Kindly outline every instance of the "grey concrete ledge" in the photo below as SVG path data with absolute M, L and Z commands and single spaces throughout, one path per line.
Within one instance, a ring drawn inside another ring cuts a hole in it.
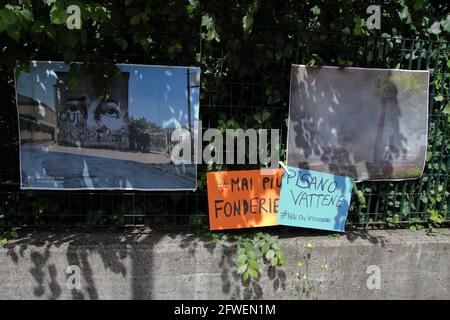
M 406 230 L 384 231 L 352 231 L 341 237 L 319 236 L 287 236 L 281 239 L 287 258 L 286 266 L 276 269 L 263 267 L 259 281 L 244 283 L 236 273 L 234 265 L 234 243 L 208 243 L 195 235 L 187 233 L 169 234 L 146 230 L 131 230 L 118 233 L 108 232 L 77 233 L 71 232 L 32 232 L 6 244 L 0 248 L 0 299 L 450 299 L 450 229 L 438 229 L 438 236 L 427 236 L 424 231 L 412 232 Z M 80 289 L 68 287 L 68 266 L 79 266 Z M 375 277 L 379 269 L 380 275 L 379 290 Z

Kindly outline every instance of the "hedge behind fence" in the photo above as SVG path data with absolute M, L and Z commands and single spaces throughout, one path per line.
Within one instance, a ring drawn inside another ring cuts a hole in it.
M 72 65 L 68 80 L 74 86 L 85 72 L 95 73 L 99 91 L 114 74 L 114 63 L 129 63 L 183 65 L 200 65 L 202 70 L 201 106 L 200 113 L 204 128 L 277 128 L 282 129 L 281 159 L 285 158 L 286 123 L 288 107 L 290 63 L 322 65 L 417 69 L 431 69 L 429 145 L 425 175 L 419 180 L 400 182 L 374 182 L 359 184 L 353 196 L 349 220 L 350 224 L 408 225 L 411 229 L 419 228 L 421 223 L 440 223 L 450 220 L 449 209 L 450 202 L 448 176 L 450 143 L 449 60 L 448 40 L 450 31 L 449 5 L 447 1 L 381 1 L 381 30 L 369 30 L 366 25 L 367 6 L 377 1 L 205 1 L 148 1 L 134 0 L 112 1 L 39 1 L 23 0 L 1 5 L 0 14 L 0 102 L 0 223 L 4 225 L 82 226 L 89 225 L 137 225 L 182 226 L 208 223 L 204 173 L 208 170 L 233 169 L 237 166 L 199 166 L 198 192 L 191 192 L 19 191 L 18 135 L 13 76 L 14 68 L 18 60 L 19 70 L 26 70 L 29 60 L 82 61 L 83 65 Z M 66 7 L 76 3 L 81 9 L 82 25 L 80 30 L 68 30 Z

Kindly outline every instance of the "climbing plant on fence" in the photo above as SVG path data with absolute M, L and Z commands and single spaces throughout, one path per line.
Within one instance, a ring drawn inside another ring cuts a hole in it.
M 202 70 L 201 105 L 200 114 L 204 129 L 211 127 L 224 131 L 228 128 L 274 128 L 282 130 L 280 156 L 285 159 L 286 122 L 289 98 L 290 64 L 349 66 L 430 70 L 429 144 L 425 173 L 421 179 L 401 182 L 369 182 L 357 184 L 350 209 L 349 224 L 391 226 L 401 224 L 417 230 L 425 223 L 440 223 L 450 220 L 448 170 L 450 162 L 449 46 L 447 42 L 450 30 L 449 5 L 447 1 L 381 1 L 381 30 L 369 30 L 366 25 L 367 1 L 196 1 L 147 1 L 140 0 L 102 1 L 22 0 L 2 3 L 0 9 L 0 102 L 0 224 L 10 230 L 14 226 L 112 226 L 135 225 L 184 226 L 208 224 L 204 175 L 207 170 L 237 169 L 230 165 L 199 165 L 198 192 L 24 191 L 19 190 L 18 127 L 14 96 L 14 68 L 26 71 L 29 60 L 49 60 L 84 63 L 70 65 L 69 85 L 76 86 L 81 76 L 87 72 L 94 73 L 99 92 L 116 73 L 115 63 L 133 63 L 179 65 L 200 65 Z M 82 29 L 68 30 L 66 7 L 76 3 L 81 9 Z

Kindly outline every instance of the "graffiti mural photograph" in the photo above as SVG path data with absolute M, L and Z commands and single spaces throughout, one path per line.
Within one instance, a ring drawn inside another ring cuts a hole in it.
M 116 64 L 119 71 L 115 77 L 108 80 L 106 94 L 99 94 L 95 78 L 87 74 L 75 85 L 70 85 L 69 65 L 58 62 L 44 62 L 32 61 L 28 72 L 21 72 L 16 79 L 17 102 L 20 136 L 21 187 L 25 189 L 124 189 L 151 190 L 196 190 L 196 164 L 174 164 L 171 160 L 171 150 L 178 141 L 172 141 L 171 134 L 176 128 L 194 130 L 194 123 L 199 118 L 199 91 L 200 69 L 195 67 L 178 67 Z
M 423 171 L 426 158 L 428 123 L 428 97 L 429 75 L 428 70 L 403 70 L 325 67 L 308 67 L 301 65 L 293 65 L 291 71 L 291 89 L 288 131 L 287 164 L 292 166 L 351 177 L 359 181 L 372 180 L 398 180 L 419 178 Z

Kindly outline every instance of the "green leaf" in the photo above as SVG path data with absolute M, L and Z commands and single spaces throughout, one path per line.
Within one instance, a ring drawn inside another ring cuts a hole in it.
M 18 28 L 10 26 L 6 31 L 9 37 L 10 37 L 16 41 L 17 42 L 19 42 L 20 38 L 20 32 Z
M 435 210 L 430 210 L 430 217 L 429 219 L 434 222 L 438 223 L 442 223 L 444 220 L 442 216 L 443 215 L 441 215 Z
M 248 14 L 246 14 L 243 18 L 242 20 L 244 33 L 248 34 L 252 32 L 251 31 L 253 24 L 253 20 L 254 20 L 252 15 Z
M 407 25 L 408 24 L 411 23 L 410 13 L 409 12 L 408 7 L 404 5 L 401 11 L 398 12 L 398 14 L 401 20 L 406 20 Z
M 277 242 L 273 242 L 275 243 L 272 243 L 271 247 L 275 250 L 281 250 L 281 244 Z
M 441 22 L 440 23 L 442 27 L 446 32 L 450 33 L 450 14 L 447 14 L 446 18 L 441 20 Z M 449 59 L 448 61 L 450 61 Z
M 406 202 L 402 208 L 402 213 L 405 217 L 406 216 L 411 212 L 410 206 L 409 208 L 409 203 Z
M 0 32 L 2 32 L 7 28 L 7 24 L 0 18 Z
M 51 23 L 59 25 L 67 23 L 66 22 L 68 17 L 65 8 L 57 6 L 55 6 L 51 9 L 50 14 L 50 19 Z
M 254 250 L 254 246 L 253 243 L 247 240 L 244 243 L 244 248 L 248 251 L 246 252 Z
M 321 10 L 317 5 L 311 8 L 311 12 L 316 16 L 320 15 L 321 11 Z
M 280 265 L 284 265 L 286 261 L 286 256 L 284 252 L 282 251 L 278 251 L 277 250 L 276 255 L 279 261 Z
M 254 119 L 260 124 L 265 122 L 266 121 L 270 118 L 271 114 L 269 111 L 265 110 L 261 111 L 263 112 L 259 112 L 254 115 Z
M 40 22 L 37 22 L 33 23 L 33 24 L 30 29 L 31 33 L 38 33 L 44 30 L 45 29 L 45 25 Z
M 70 89 L 74 89 L 77 88 L 80 83 L 82 78 L 83 78 L 84 74 L 80 68 L 79 65 L 72 65 L 68 73 L 67 80 L 67 84 Z
M 273 259 L 275 255 L 275 251 L 273 250 L 269 250 L 266 254 L 265 256 L 268 261 L 269 261 Z
M 215 29 L 210 29 L 207 34 L 206 38 L 208 41 L 215 40 L 218 42 L 220 42 L 220 38 Z
M 393 219 L 393 223 L 398 224 L 399 222 L 399 215 L 398 214 L 394 214 Z
M 256 270 L 250 268 L 247 270 L 250 276 L 255 279 L 258 277 L 258 274 Z
M 255 259 L 257 258 L 257 254 L 255 250 L 253 249 L 249 250 L 248 249 L 247 255 L 249 259 Z
M 277 257 L 273 257 L 275 258 L 272 258 L 270 262 L 272 266 L 277 266 L 279 261 Z
M 448 102 L 446 106 L 442 111 L 442 113 L 446 114 L 450 114 L 450 102 Z
M 252 259 L 250 259 L 249 261 L 248 259 L 248 264 L 252 269 L 259 270 L 259 266 L 260 267 L 257 261 Z
M 15 13 L 10 10 L 4 8 L 0 10 L 0 19 L 7 25 L 14 25 L 17 21 L 17 17 Z
M 206 27 L 207 31 L 206 36 L 206 40 L 209 41 L 215 40 L 220 43 L 220 37 L 215 28 L 215 26 L 214 19 L 208 14 L 206 14 L 202 16 L 201 26 L 202 26 Z M 206 35 L 202 34 L 202 38 Z
M 122 38 L 118 38 L 117 37 L 116 42 L 122 49 L 122 50 L 126 50 L 128 46 L 128 45 L 127 41 Z
M 213 18 L 208 15 L 210 14 L 206 14 L 202 16 L 201 25 L 201 26 L 205 26 L 205 27 L 209 28 L 214 22 Z
M 440 23 L 436 21 L 437 22 L 434 22 L 428 30 L 429 32 L 433 34 L 438 35 L 441 33 L 440 24 Z
M 239 255 L 237 259 L 237 263 L 238 265 L 246 262 L 247 260 L 247 256 L 244 254 L 240 254 L 242 255 Z
M 246 264 L 244 264 L 242 265 L 237 268 L 237 272 L 240 274 L 242 274 L 248 270 L 248 265 Z
M 425 3 L 425 0 L 414 0 L 413 6 L 413 10 L 416 11 L 421 10 L 423 7 Z
M 245 281 L 249 278 L 249 274 L 250 275 L 248 270 L 244 272 L 243 275 L 243 280 Z
M 139 23 L 141 19 L 140 15 L 137 14 L 133 16 L 130 19 L 130 25 L 135 25 L 139 24 Z
M 22 10 L 21 9 L 20 13 L 24 19 L 30 22 L 34 20 L 33 17 L 33 16 L 32 12 L 26 9 Z
M 200 2 L 197 0 L 189 0 L 189 5 L 187 6 L 187 10 L 189 14 L 193 14 L 195 10 L 199 7 Z

